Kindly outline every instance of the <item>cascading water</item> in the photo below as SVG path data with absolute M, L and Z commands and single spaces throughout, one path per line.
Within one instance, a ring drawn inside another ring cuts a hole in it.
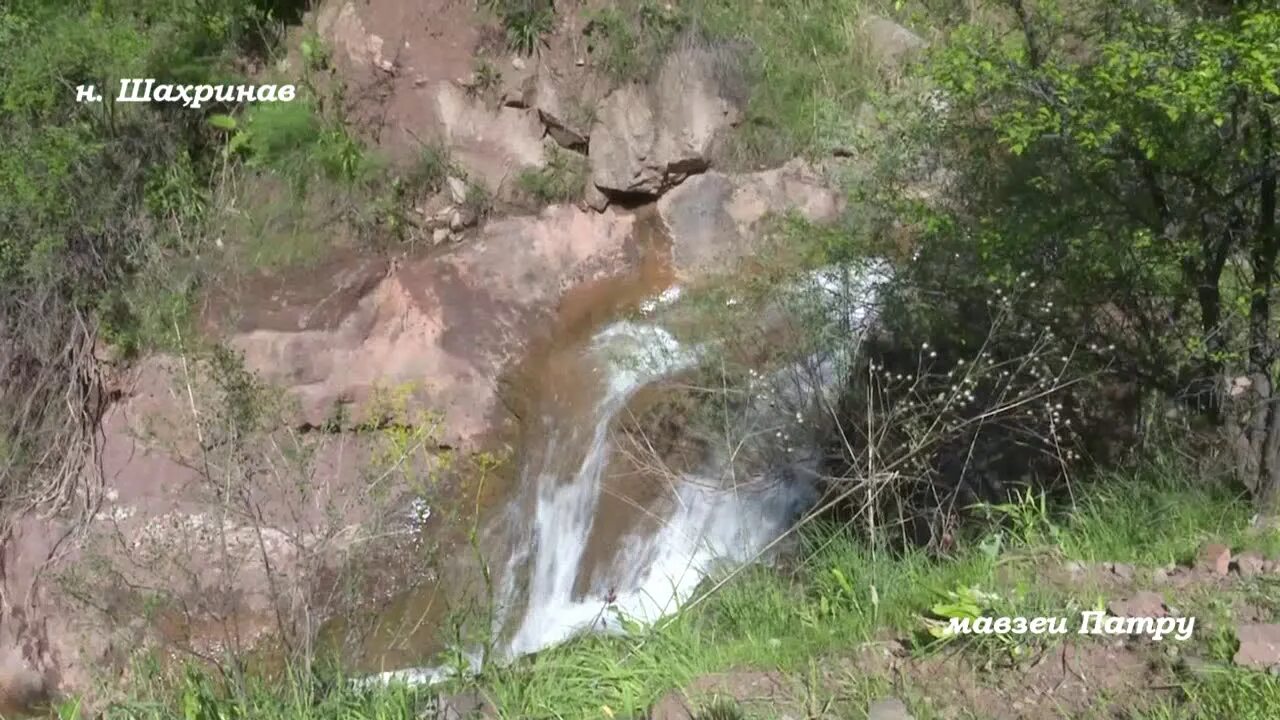
M 612 519 L 600 516 L 606 476 L 614 450 L 610 431 L 640 389 L 693 367 L 712 344 L 688 347 L 659 325 L 619 321 L 600 330 L 561 370 L 577 401 L 553 396 L 540 418 L 539 443 L 521 457 L 520 494 L 499 519 L 496 527 L 507 539 L 507 555 L 496 590 L 495 632 L 500 659 L 507 660 L 554 645 L 584 631 L 621 631 L 620 617 L 648 624 L 675 610 L 719 564 L 740 564 L 755 559 L 791 527 L 799 513 L 812 504 L 817 461 L 817 437 L 796 437 L 780 462 L 763 469 L 756 482 L 726 484 L 724 478 L 734 459 L 713 452 L 700 468 L 669 479 L 669 497 L 656 527 L 642 525 L 608 547 L 592 547 L 593 534 Z M 826 411 L 856 351 L 857 341 L 874 317 L 874 301 L 888 274 L 884 264 L 874 264 L 858 270 L 827 268 L 792 289 L 816 303 L 834 332 L 827 352 L 757 379 L 768 388 L 749 403 L 744 416 L 755 427 L 792 442 L 791 431 Z M 429 684 L 445 677 L 441 668 L 386 672 L 379 679 Z M 670 290 L 644 306 L 645 315 L 680 294 Z

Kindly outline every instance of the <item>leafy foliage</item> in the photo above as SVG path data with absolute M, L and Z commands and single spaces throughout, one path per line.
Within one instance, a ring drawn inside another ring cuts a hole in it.
M 1280 69 L 1280 14 L 1264 3 L 1241 3 L 1222 10 L 1195 9 L 1172 1 L 1101 10 L 1069 24 L 1047 12 L 1025 21 L 1015 41 L 988 25 L 964 25 L 935 54 L 926 74 L 939 90 L 925 100 L 932 112 L 919 118 L 917 140 L 928 165 L 947 168 L 927 181 L 942 194 L 929 203 L 899 192 L 890 204 L 917 228 L 920 265 L 957 278 L 975 277 L 1031 285 L 1075 340 L 1118 348 L 1116 369 L 1150 387 L 1188 398 L 1234 437 L 1251 432 L 1235 462 L 1238 473 L 1264 504 L 1273 502 L 1280 482 L 1276 452 L 1259 440 L 1274 428 L 1278 414 L 1268 409 L 1263 424 L 1245 433 L 1233 418 L 1255 403 L 1274 406 L 1278 323 L 1272 311 L 1280 236 L 1276 229 L 1276 165 L 1280 152 L 1275 127 L 1280 120 L 1280 98 L 1275 91 Z M 1248 375 L 1256 395 L 1228 396 L 1229 377 Z

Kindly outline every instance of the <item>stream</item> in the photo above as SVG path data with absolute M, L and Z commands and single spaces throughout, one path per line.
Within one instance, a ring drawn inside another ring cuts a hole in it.
M 513 483 L 504 500 L 489 511 L 484 535 L 490 554 L 490 660 L 505 662 L 560 644 L 583 632 L 625 632 L 631 623 L 650 624 L 669 614 L 693 597 L 703 580 L 720 570 L 767 558 L 781 546 L 778 542 L 818 500 L 819 449 L 833 403 L 865 330 L 874 319 L 879 286 L 889 278 L 884 265 L 874 263 L 860 269 L 824 268 L 783 289 L 770 317 L 789 317 L 788 297 L 817 305 L 828 341 L 825 350 L 759 373 L 752 369 L 745 399 L 737 403 L 723 436 L 700 443 L 678 463 L 665 463 L 652 438 L 618 430 L 681 386 L 702 361 L 714 357 L 722 341 L 714 336 L 690 340 L 665 320 L 682 295 L 666 272 L 650 276 L 625 290 L 626 301 L 557 342 L 534 366 L 530 410 L 524 414 Z M 459 670 L 451 665 L 391 670 L 368 679 L 430 685 Z M 481 665 L 481 649 L 460 648 L 473 671 Z

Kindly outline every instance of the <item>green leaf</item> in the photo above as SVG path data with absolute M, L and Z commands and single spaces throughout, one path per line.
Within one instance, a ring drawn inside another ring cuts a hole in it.
M 207 120 L 210 125 L 215 128 L 228 131 L 233 131 L 238 127 L 235 118 L 225 114 L 214 114 L 209 116 Z

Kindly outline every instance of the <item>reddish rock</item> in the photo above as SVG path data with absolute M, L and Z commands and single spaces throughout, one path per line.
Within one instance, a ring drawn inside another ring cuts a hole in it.
M 1220 576 L 1226 576 L 1229 572 L 1231 560 L 1231 550 L 1226 546 L 1219 543 L 1212 543 L 1203 547 L 1197 558 L 1197 568 L 1203 569 Z
M 1240 647 L 1233 659 L 1236 665 L 1258 669 L 1267 669 L 1280 664 L 1280 624 L 1247 623 L 1238 625 L 1237 631 Z
M 505 218 L 486 223 L 475 239 L 452 252 L 415 258 L 402 264 L 348 306 L 346 314 L 323 326 L 301 329 L 276 323 L 265 327 L 243 324 L 230 343 L 243 354 L 245 365 L 266 380 L 290 391 L 297 402 L 295 425 L 321 428 L 341 411 L 351 424 L 370 421 L 369 412 L 378 409 L 379 390 L 404 388 L 404 412 L 441 414 L 441 443 L 463 447 L 498 425 L 507 410 L 499 397 L 498 379 L 527 348 L 529 339 L 546 328 L 567 291 L 574 286 L 626 273 L 634 254 L 634 217 L 614 212 L 597 213 L 559 205 L 534 216 Z
M 1265 570 L 1266 560 L 1256 553 L 1246 552 L 1237 557 L 1234 564 L 1239 575 L 1244 578 L 1250 578 L 1262 574 Z
M 1159 593 L 1148 591 L 1142 591 L 1130 598 L 1108 602 L 1108 610 L 1112 615 L 1126 617 L 1165 617 L 1168 613 L 1162 597 Z
M 1135 570 L 1133 565 L 1125 563 L 1114 563 L 1111 567 L 1111 572 L 1123 580 L 1128 581 L 1133 579 Z

